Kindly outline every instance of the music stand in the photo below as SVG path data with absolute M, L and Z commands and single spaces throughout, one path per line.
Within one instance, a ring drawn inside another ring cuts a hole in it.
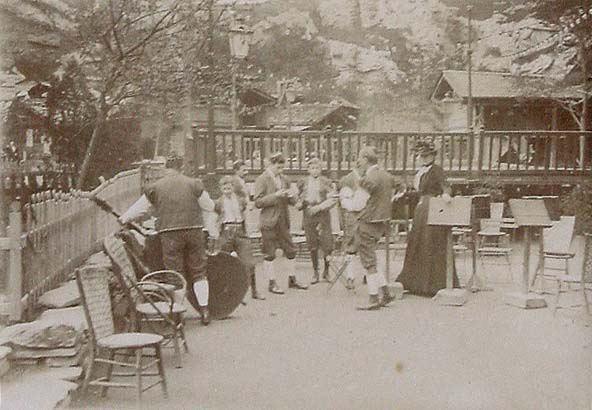
M 546 302 L 544 298 L 534 293 L 530 293 L 529 288 L 531 241 L 534 229 L 540 229 L 553 226 L 544 202 L 542 199 L 510 199 L 509 203 L 514 218 L 519 227 L 524 227 L 524 237 L 525 241 L 523 255 L 523 274 L 521 288 L 519 292 L 512 292 L 507 294 L 505 298 L 505 303 L 514 306 L 527 309 L 543 308 L 547 306 Z M 541 236 L 540 247 L 540 255 L 542 255 L 542 250 L 543 242 Z
M 455 226 L 471 226 L 471 208 L 472 198 L 468 197 L 456 197 L 448 202 L 441 198 L 430 198 L 428 214 L 428 225 L 441 226 L 445 227 L 447 232 L 446 247 L 447 251 L 446 256 L 446 288 L 438 291 L 434 298 L 440 305 L 457 306 L 461 306 L 465 304 L 467 300 L 467 293 L 465 289 L 453 288 L 453 275 L 454 257 L 452 228 Z

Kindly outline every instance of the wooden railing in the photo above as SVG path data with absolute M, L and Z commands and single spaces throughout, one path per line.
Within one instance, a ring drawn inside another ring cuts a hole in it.
M 526 175 L 538 173 L 548 175 L 589 175 L 592 168 L 592 132 L 564 131 L 482 131 L 474 133 L 395 133 L 320 131 L 214 130 L 212 139 L 206 130 L 196 130 L 186 153 L 186 158 L 197 173 L 212 172 L 231 172 L 234 160 L 243 159 L 252 171 L 259 172 L 265 168 L 265 157 L 271 152 L 282 151 L 288 159 L 286 166 L 288 172 L 303 172 L 306 168 L 306 161 L 313 154 L 320 157 L 327 171 L 343 173 L 352 169 L 360 149 L 366 145 L 376 145 L 381 155 L 381 162 L 384 167 L 395 174 L 411 174 L 417 169 L 417 164 L 413 148 L 419 140 L 432 140 L 438 149 L 437 162 L 453 174 L 468 175 L 472 173 Z
M 10 221 L 7 238 L 0 238 L 0 250 L 8 251 L 10 256 L 5 264 L 8 268 L 4 292 L 6 297 L 3 306 L 0 302 L 2 313 L 7 314 L 14 320 L 20 319 L 23 312 L 34 306 L 39 296 L 45 291 L 54 287 L 65 279 L 80 264 L 98 249 L 103 238 L 118 229 L 118 223 L 114 217 L 104 212 L 90 200 L 89 196 L 94 195 L 107 201 L 117 211 L 122 212 L 138 198 L 141 192 L 142 176 L 140 168 L 120 173 L 90 192 L 72 191 L 65 193 L 48 191 L 32 195 L 31 201 L 22 208 L 15 202 L 11 208 Z

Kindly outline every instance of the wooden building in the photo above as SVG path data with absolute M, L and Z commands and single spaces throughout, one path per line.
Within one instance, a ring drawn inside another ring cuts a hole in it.
M 569 112 L 562 108 L 560 101 L 579 99 L 579 93 L 573 88 L 557 88 L 552 80 L 544 77 L 531 75 L 515 76 L 509 73 L 474 71 L 472 75 L 473 125 L 475 130 L 481 127 L 487 130 L 577 130 L 577 125 Z M 443 116 L 445 130 L 452 132 L 467 131 L 467 104 L 469 91 L 467 71 L 444 70 L 439 78 L 430 98 L 439 108 Z

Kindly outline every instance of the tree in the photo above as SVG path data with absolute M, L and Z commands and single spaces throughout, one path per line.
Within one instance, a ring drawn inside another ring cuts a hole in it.
M 74 18 L 77 30 L 69 33 L 72 52 L 62 59 L 66 64 L 77 67 L 72 73 L 88 104 L 93 107 L 92 134 L 83 160 L 77 185 L 79 189 L 86 185 L 90 167 L 105 126 L 109 118 L 116 113 L 123 103 L 142 96 L 146 89 L 144 84 L 149 76 L 151 67 L 160 63 L 159 55 L 151 46 L 169 35 L 181 21 L 177 14 L 181 1 L 169 2 L 154 0 L 109 0 L 103 1 L 85 0 L 78 3 Z
M 576 59 L 575 64 L 580 73 L 578 88 L 582 96 L 577 100 L 561 100 L 560 102 L 572 115 L 581 131 L 588 131 L 590 124 L 590 118 L 589 107 L 592 88 L 591 76 L 590 57 L 592 50 L 592 0 L 538 0 L 531 1 L 528 5 L 534 16 L 559 28 L 564 36 L 564 45 L 576 47 Z M 585 160 L 586 145 L 585 136 L 580 136 L 579 157 L 580 163 L 582 167 Z

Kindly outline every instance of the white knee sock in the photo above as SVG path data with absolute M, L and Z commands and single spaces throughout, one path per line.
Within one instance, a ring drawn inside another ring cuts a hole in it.
M 355 269 L 354 265 L 355 255 L 351 254 L 347 254 L 345 258 L 346 258 L 346 263 L 348 263 L 345 270 L 345 275 L 346 279 L 350 279 L 352 280 L 354 279 Z
M 295 259 L 287 259 L 286 257 L 287 261 L 286 266 L 289 276 L 295 277 L 296 279 L 299 283 L 304 283 L 302 276 L 302 272 L 297 272 L 296 267 Z
M 380 289 L 381 288 L 387 285 L 386 278 L 383 272 L 379 272 L 375 275 L 377 278 L 377 285 Z
M 194 283 L 193 286 L 194 291 L 197 298 L 198 303 L 200 307 L 207 307 L 209 302 L 209 285 L 207 279 L 203 279 Z
M 263 263 L 263 273 L 265 278 L 269 281 L 275 280 L 274 267 L 273 261 L 264 260 Z
M 378 294 L 379 284 L 378 286 L 379 281 L 378 274 L 374 273 L 372 273 L 372 274 L 368 272 L 366 276 L 368 293 L 371 296 L 377 296 Z

